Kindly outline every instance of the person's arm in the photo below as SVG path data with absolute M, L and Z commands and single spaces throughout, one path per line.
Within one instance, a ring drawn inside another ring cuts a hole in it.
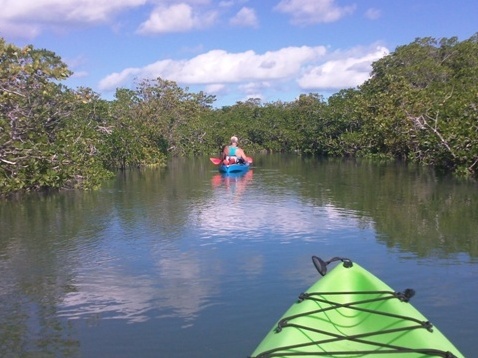
M 244 151 L 240 148 L 239 147 L 236 151 L 236 155 L 241 158 L 245 160 L 247 160 L 247 156 L 246 156 Z
M 221 154 L 222 155 L 221 160 L 225 160 L 226 158 L 229 154 L 229 150 L 228 146 L 224 146 L 223 151 Z

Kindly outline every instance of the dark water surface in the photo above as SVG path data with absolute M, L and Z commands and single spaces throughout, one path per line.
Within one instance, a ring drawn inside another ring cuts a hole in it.
M 478 346 L 478 311 L 475 306 L 478 295 L 478 189 L 476 184 L 438 177 L 431 171 L 397 165 L 380 165 L 350 161 L 320 161 L 293 157 L 266 156 L 256 157 L 253 169 L 242 178 L 221 177 L 207 158 L 192 161 L 174 160 L 167 169 L 154 169 L 123 173 L 96 192 L 78 193 L 71 192 L 47 196 L 32 195 L 19 201 L 0 203 L 0 357 L 247 357 L 279 317 L 307 287 L 319 277 L 311 261 L 312 254 L 327 259 L 333 256 L 344 256 L 356 261 L 398 291 L 410 287 L 418 291 L 412 302 L 468 357 L 475 357 Z

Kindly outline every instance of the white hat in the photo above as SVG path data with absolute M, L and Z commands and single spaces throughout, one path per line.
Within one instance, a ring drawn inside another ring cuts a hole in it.
M 238 138 L 236 136 L 232 136 L 231 138 L 231 142 L 233 143 L 237 143 L 238 142 Z

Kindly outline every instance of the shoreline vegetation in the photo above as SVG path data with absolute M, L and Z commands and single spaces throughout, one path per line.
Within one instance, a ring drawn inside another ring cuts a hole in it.
M 326 100 L 317 93 L 302 94 L 292 102 L 263 102 L 256 98 L 220 108 L 214 108 L 215 96 L 203 92 L 193 93 L 171 81 L 162 78 L 140 80 L 134 89 L 117 88 L 114 100 L 106 101 L 91 89 L 83 86 L 72 90 L 60 82 L 72 75 L 66 64 L 53 52 L 28 46 L 20 48 L 0 38 L 0 198 L 21 192 L 78 188 L 85 190 L 96 188 L 117 170 L 147 166 L 165 166 L 167 156 L 215 155 L 233 132 L 239 136 L 248 153 L 263 151 L 268 152 L 297 153 L 301 155 L 401 160 L 433 167 L 445 173 L 476 179 L 478 174 L 478 33 L 461 42 L 456 38 L 418 38 L 410 44 L 397 47 L 394 52 L 373 63 L 370 79 L 358 87 L 339 91 Z

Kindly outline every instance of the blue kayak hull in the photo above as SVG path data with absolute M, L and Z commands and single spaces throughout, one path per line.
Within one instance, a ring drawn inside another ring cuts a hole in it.
M 235 164 L 225 165 L 223 164 L 219 166 L 219 171 L 222 173 L 238 173 L 245 172 L 249 169 L 250 165 L 249 163 L 244 163 L 246 164 Z

